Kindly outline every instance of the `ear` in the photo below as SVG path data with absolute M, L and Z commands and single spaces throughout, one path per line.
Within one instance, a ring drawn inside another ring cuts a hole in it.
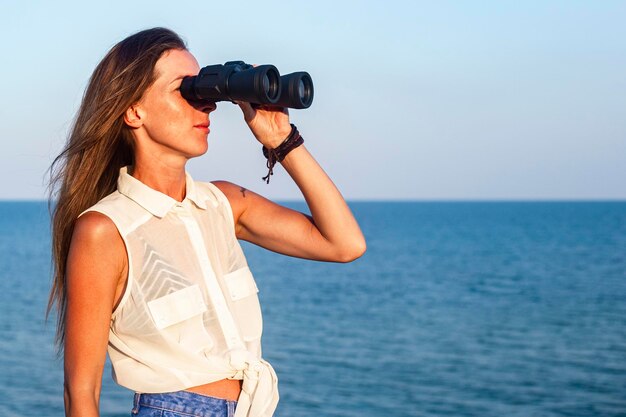
M 142 112 L 138 105 L 135 104 L 129 107 L 126 111 L 124 115 L 124 121 L 129 127 L 133 128 L 137 128 L 141 127 L 143 123 Z

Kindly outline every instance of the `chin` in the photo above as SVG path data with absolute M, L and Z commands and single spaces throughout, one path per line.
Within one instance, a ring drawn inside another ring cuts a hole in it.
M 199 146 L 189 152 L 189 157 L 192 158 L 201 156 L 207 153 L 208 149 L 208 144 L 205 143 L 204 146 Z

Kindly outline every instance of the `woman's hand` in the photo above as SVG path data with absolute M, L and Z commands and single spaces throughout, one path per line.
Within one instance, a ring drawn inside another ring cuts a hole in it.
M 289 135 L 291 131 L 291 127 L 287 108 L 268 105 L 251 105 L 250 103 L 237 101 L 236 103 L 241 107 L 246 122 L 257 140 L 264 146 L 269 149 L 273 149 L 280 145 Z

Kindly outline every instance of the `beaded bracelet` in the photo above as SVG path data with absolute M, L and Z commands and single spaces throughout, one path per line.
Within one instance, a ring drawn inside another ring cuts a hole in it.
M 303 144 L 304 140 L 301 136 L 297 128 L 294 124 L 291 124 L 291 131 L 289 135 L 280 145 L 273 149 L 269 149 L 264 146 L 262 148 L 263 154 L 267 159 L 268 174 L 261 178 L 269 185 L 271 175 L 273 175 L 273 168 L 277 162 L 282 162 L 288 153 L 299 146 Z

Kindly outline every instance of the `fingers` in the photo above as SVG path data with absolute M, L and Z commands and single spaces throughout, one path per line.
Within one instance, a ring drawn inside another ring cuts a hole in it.
M 273 112 L 278 112 L 289 115 L 288 108 L 284 107 L 266 104 L 262 105 L 241 101 L 234 101 L 242 110 L 244 114 L 244 120 L 248 121 L 252 120 L 256 116 L 257 110 Z
M 242 101 L 235 101 L 235 102 L 241 109 L 244 115 L 244 119 L 247 121 L 251 121 L 255 116 L 256 115 L 256 111 L 252 106 L 250 103 Z
M 259 108 L 263 110 L 272 111 L 282 112 L 283 113 L 288 114 L 288 109 L 285 107 L 278 106 L 272 105 L 260 105 Z
M 289 115 L 288 108 L 280 106 L 266 104 L 264 105 L 252 105 L 258 110 L 262 110 L 260 111 L 268 112 L 268 114 L 275 113 L 278 117 L 279 113 L 288 117 Z

